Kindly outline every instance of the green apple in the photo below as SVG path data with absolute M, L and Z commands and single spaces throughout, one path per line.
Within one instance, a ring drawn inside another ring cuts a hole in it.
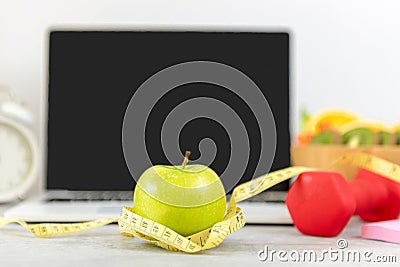
M 134 192 L 134 213 L 162 224 L 184 236 L 188 236 L 208 228 L 218 222 L 223 220 L 226 207 L 226 198 L 224 188 L 218 175 L 209 167 L 202 165 L 186 165 L 188 156 L 182 166 L 166 166 L 158 165 L 151 167 L 144 172 L 139 179 Z

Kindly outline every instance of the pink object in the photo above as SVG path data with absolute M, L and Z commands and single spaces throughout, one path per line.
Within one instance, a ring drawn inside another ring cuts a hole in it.
M 400 245 L 400 220 L 396 219 L 397 220 L 391 220 L 379 222 L 371 223 L 364 224 L 362 227 L 362 238 L 379 240 L 381 241 L 385 241 L 395 243 L 399 243 Z

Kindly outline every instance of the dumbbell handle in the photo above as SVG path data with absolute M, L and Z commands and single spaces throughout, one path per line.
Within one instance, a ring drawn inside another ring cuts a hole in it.
M 365 169 L 361 169 L 355 179 L 349 183 L 349 187 L 356 202 L 355 214 L 360 216 L 364 221 L 378 221 L 396 219 L 400 213 L 400 184 L 387 178 L 371 172 Z
M 391 203 L 387 203 L 388 199 L 388 191 L 387 187 L 390 186 L 385 180 L 388 179 L 384 177 L 380 177 L 375 174 L 373 175 L 368 171 L 364 169 L 361 169 L 356 178 L 348 183 L 351 192 L 356 202 L 356 206 L 355 215 L 361 215 L 375 210 L 382 206 Z

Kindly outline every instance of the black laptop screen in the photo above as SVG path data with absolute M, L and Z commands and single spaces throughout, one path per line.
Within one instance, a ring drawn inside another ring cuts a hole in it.
M 208 61 L 217 62 L 231 66 L 243 72 L 257 84 L 268 101 L 274 117 L 277 131 L 277 147 L 271 170 L 287 167 L 290 163 L 289 154 L 290 141 L 289 132 L 289 37 L 287 33 L 215 32 L 156 32 L 108 31 L 54 31 L 50 33 L 49 60 L 48 131 L 47 172 L 47 189 L 89 190 L 132 190 L 135 183 L 126 165 L 122 147 L 122 126 L 125 112 L 132 96 L 144 81 L 159 71 L 176 64 L 194 61 Z M 145 136 L 148 155 L 153 164 L 171 164 L 163 152 L 161 144 L 161 128 L 167 114 L 183 101 L 200 96 L 205 96 L 219 100 L 228 105 L 239 114 L 249 131 L 250 149 L 250 157 L 245 171 L 241 178 L 241 183 L 269 170 L 255 171 L 260 153 L 260 134 L 257 129 L 257 123 L 248 106 L 237 95 L 217 85 L 204 83 L 191 83 L 177 87 L 166 94 L 157 102 L 148 118 Z M 179 142 L 181 151 L 191 150 L 193 159 L 199 158 L 199 142 L 205 138 L 211 138 L 215 142 L 218 152 L 211 166 L 218 174 L 224 172 L 231 154 L 229 134 L 218 122 L 205 118 L 199 118 L 188 123 L 180 131 Z M 287 183 L 277 188 L 287 189 Z

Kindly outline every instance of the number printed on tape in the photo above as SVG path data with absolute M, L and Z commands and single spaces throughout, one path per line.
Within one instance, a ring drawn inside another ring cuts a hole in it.
M 119 224 L 120 233 L 127 236 L 136 236 L 163 248 L 173 251 L 180 251 L 192 253 L 207 249 L 214 248 L 224 241 L 225 237 L 234 232 L 242 228 L 245 224 L 245 219 L 240 208 L 236 207 L 236 203 L 252 197 L 281 182 L 308 170 L 314 169 L 299 166 L 295 166 L 273 172 L 237 186 L 234 190 L 228 206 L 224 220 L 205 230 L 187 237 L 182 236 L 165 226 L 151 220 L 138 215 L 134 213 L 132 207 L 123 207 L 119 218 L 110 218 L 88 222 L 71 224 L 69 223 L 55 223 L 29 224 L 17 218 L 0 218 L 0 228 L 11 223 L 17 223 L 37 237 L 52 237 L 77 233 L 116 222 Z M 364 168 L 377 173 L 395 181 L 400 183 L 400 166 L 393 163 L 377 157 L 362 153 L 346 155 L 335 161 L 333 165 L 347 162 L 359 167 Z M 250 187 L 255 184 L 255 188 Z

